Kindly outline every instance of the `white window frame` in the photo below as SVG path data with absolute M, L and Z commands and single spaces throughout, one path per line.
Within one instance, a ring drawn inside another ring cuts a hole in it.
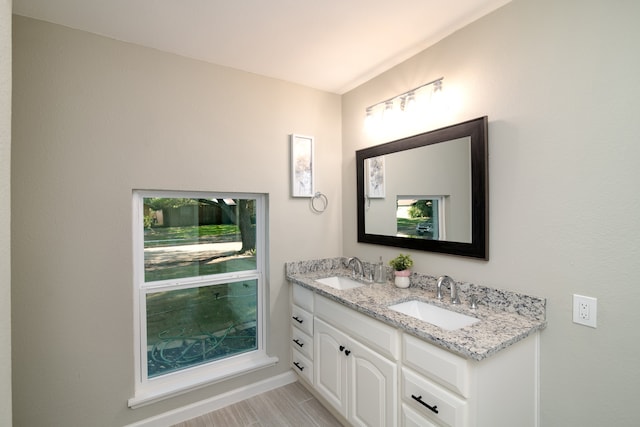
M 135 408 L 149 404 L 221 381 L 276 364 L 279 358 L 268 356 L 266 352 L 266 335 L 267 305 L 265 296 L 266 292 L 266 242 L 267 198 L 266 194 L 248 193 L 165 191 L 146 190 L 133 190 L 133 198 L 134 328 L 135 395 L 128 402 L 129 407 Z M 151 282 L 145 284 L 144 271 L 144 245 L 143 200 L 150 197 L 185 198 L 256 199 L 256 270 Z M 242 280 L 257 280 L 257 349 L 244 353 L 151 378 L 147 376 L 146 292 L 150 291 L 184 289 L 240 281 Z
M 430 196 L 420 197 L 421 200 L 428 200 L 437 201 L 438 223 L 438 240 L 446 240 L 446 233 L 445 220 L 446 222 L 445 213 L 446 208 L 445 204 L 447 199 L 448 201 L 448 196 L 442 195 L 437 196 Z

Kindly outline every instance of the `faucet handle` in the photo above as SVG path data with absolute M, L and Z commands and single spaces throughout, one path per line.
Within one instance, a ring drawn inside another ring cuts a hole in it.
M 478 304 L 485 298 L 483 297 L 479 297 L 475 294 L 471 294 L 469 300 L 471 310 L 472 309 L 476 309 L 478 308 Z

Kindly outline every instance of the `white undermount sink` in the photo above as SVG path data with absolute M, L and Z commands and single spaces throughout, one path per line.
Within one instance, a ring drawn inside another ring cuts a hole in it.
M 445 309 L 417 300 L 409 301 L 389 306 L 388 308 L 442 328 L 448 330 L 456 330 L 473 324 L 480 321 L 479 319 Z
M 320 283 L 331 287 L 335 289 L 342 290 L 354 289 L 359 287 L 364 286 L 364 284 L 348 278 L 341 276 L 326 277 L 328 278 L 317 279 L 316 281 Z

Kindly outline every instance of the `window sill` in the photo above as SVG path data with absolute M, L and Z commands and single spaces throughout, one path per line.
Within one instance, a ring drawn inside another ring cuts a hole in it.
M 135 395 L 128 402 L 128 406 L 133 409 L 144 406 L 219 382 L 257 370 L 275 365 L 278 361 L 278 357 L 271 357 L 263 352 L 254 352 L 220 361 L 211 366 L 202 366 L 190 370 L 167 375 L 156 379 L 149 379 L 146 384 L 138 384 Z

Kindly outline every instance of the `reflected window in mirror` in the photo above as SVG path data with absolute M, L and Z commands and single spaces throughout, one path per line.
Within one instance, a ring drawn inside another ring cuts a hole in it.
M 398 196 L 396 206 L 396 237 L 424 239 L 431 240 L 446 240 L 445 213 L 445 196 Z

